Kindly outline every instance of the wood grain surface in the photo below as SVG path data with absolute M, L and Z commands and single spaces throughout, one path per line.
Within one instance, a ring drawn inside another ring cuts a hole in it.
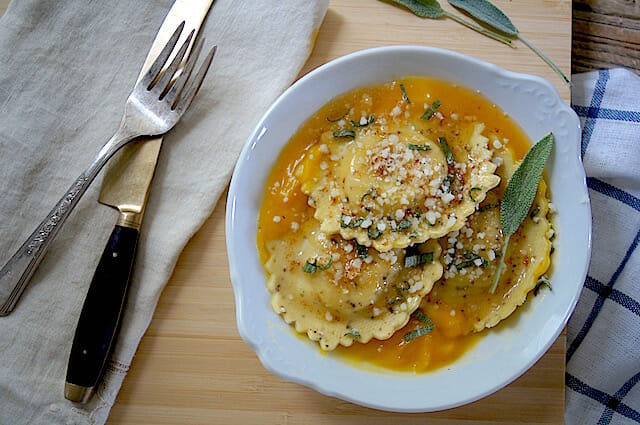
M 638 53 L 640 49 L 640 2 L 633 0 L 573 0 L 573 14 L 572 73 L 615 67 L 626 67 L 640 74 L 640 57 Z
M 325 396 L 307 388 L 281 380 L 264 370 L 253 351 L 239 338 L 236 328 L 233 294 L 229 278 L 225 246 L 223 197 L 211 216 L 185 249 L 161 297 L 153 320 L 141 343 L 109 419 L 108 424 L 209 424 L 214 423 L 317 424 L 414 424 L 504 423 L 552 424 L 563 423 L 565 339 L 563 335 L 534 367 L 506 388 L 482 400 L 460 408 L 429 414 L 397 414 L 375 411 Z M 423 20 L 389 4 L 375 0 L 331 0 L 329 11 L 321 28 L 314 53 L 302 70 L 301 75 L 334 58 L 363 48 L 394 44 L 423 44 L 451 49 L 493 62 L 510 70 L 540 75 L 554 83 L 564 98 L 569 100 L 569 88 L 538 58 L 521 44 L 512 49 L 481 36 L 449 20 Z M 640 12 L 636 1 L 626 0 L 530 0 L 526 1 L 496 0 L 524 35 L 554 60 L 566 73 L 622 65 L 638 70 L 638 60 L 634 53 L 639 44 Z M 9 0 L 0 0 L 0 14 L 6 10 Z M 571 9 L 575 38 L 571 39 Z M 445 9 L 452 10 L 445 1 L 441 1 Z M 573 47 L 574 63 L 570 62 Z

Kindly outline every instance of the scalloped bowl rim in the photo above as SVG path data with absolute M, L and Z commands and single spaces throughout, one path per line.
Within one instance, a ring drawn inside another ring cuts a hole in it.
M 283 93 L 265 113 L 244 146 L 234 170 L 229 190 L 226 215 L 226 238 L 231 280 L 235 294 L 237 327 L 242 338 L 256 353 L 266 369 L 283 378 L 312 388 L 324 394 L 377 409 L 400 412 L 425 412 L 447 409 L 472 402 L 495 392 L 517 379 L 543 356 L 562 331 L 577 303 L 587 271 L 591 252 L 591 209 L 580 153 L 580 121 L 574 112 L 561 98 L 554 86 L 540 77 L 508 71 L 497 66 L 453 51 L 423 46 L 389 46 L 359 51 L 331 61 L 304 76 Z M 413 75 L 442 78 L 478 91 L 495 103 L 516 120 L 534 142 L 552 129 L 556 136 L 556 145 L 547 164 L 552 199 L 558 211 L 554 220 L 560 243 L 554 254 L 552 275 L 553 290 L 529 299 L 512 318 L 487 333 L 469 352 L 449 366 L 424 374 L 401 373 L 356 367 L 330 354 L 321 353 L 317 345 L 296 334 L 271 308 L 256 244 L 257 217 L 264 192 L 264 183 L 282 148 L 303 122 L 329 100 L 351 89 Z

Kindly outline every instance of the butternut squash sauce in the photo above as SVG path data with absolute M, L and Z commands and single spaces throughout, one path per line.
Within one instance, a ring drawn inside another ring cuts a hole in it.
M 266 189 L 259 217 L 257 243 L 263 264 L 270 257 L 266 247 L 268 241 L 282 237 L 313 216 L 313 209 L 307 205 L 307 197 L 301 190 L 301 184 L 296 175 L 296 166 L 306 160 L 305 172 L 313 172 L 313 168 L 307 165 L 315 159 L 321 134 L 335 129 L 337 120 L 358 120 L 364 110 L 371 111 L 375 114 L 391 110 L 402 96 L 401 83 L 410 101 L 408 106 L 413 113 L 423 113 L 425 104 L 431 104 L 438 98 L 442 103 L 438 110 L 445 118 L 441 120 L 432 120 L 438 131 L 454 139 L 456 129 L 451 120 L 452 115 L 458 119 L 476 120 L 485 124 L 484 134 L 491 140 L 495 138 L 507 142 L 499 149 L 508 149 L 518 161 L 522 159 L 530 147 L 529 140 L 519 127 L 503 111 L 479 94 L 462 87 L 443 81 L 418 77 L 409 77 L 387 84 L 362 88 L 343 95 L 328 103 L 304 123 L 283 149 L 266 183 Z M 354 344 L 349 347 L 338 347 L 336 354 L 358 363 L 372 363 L 387 369 L 420 373 L 445 366 L 456 360 L 478 341 L 482 334 L 470 333 L 474 323 L 467 323 L 464 314 L 451 315 L 449 306 L 423 302 L 424 313 L 433 321 L 434 329 L 427 335 L 405 342 L 402 336 L 422 325 L 413 317 L 405 327 L 397 331 L 390 339 L 383 341 L 373 339 L 368 344 Z

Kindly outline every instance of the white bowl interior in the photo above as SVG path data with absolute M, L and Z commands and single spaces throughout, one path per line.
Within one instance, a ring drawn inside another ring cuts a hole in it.
M 521 375 L 541 357 L 560 334 L 576 304 L 586 275 L 591 247 L 591 214 L 583 167 L 580 158 L 580 125 L 577 116 L 562 100 L 551 84 L 537 77 L 513 73 L 466 56 L 442 49 L 412 46 L 393 46 L 358 52 L 329 63 L 305 76 L 282 95 L 266 113 L 246 144 L 234 171 L 227 207 L 226 229 L 231 278 L 235 292 L 238 329 L 242 337 L 256 352 L 265 367 L 283 378 L 309 386 L 323 393 L 374 408 L 396 411 L 420 412 L 444 409 L 474 401 L 503 387 Z M 530 299 L 512 318 L 489 332 L 474 348 L 448 367 L 426 374 L 379 372 L 353 367 L 335 356 L 321 353 L 316 344 L 301 337 L 270 308 L 263 268 L 258 255 L 256 243 L 257 220 L 267 178 L 281 150 L 302 123 L 322 106 L 338 95 L 355 88 L 417 75 L 442 78 L 480 92 L 508 113 L 534 142 L 552 131 L 556 137 L 556 144 L 546 169 L 550 184 L 552 200 L 558 210 L 554 220 L 557 236 L 551 278 L 553 289 Z

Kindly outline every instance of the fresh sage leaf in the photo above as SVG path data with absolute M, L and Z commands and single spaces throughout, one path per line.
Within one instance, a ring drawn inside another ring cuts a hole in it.
M 390 0 L 391 2 L 406 8 L 413 12 L 416 15 L 423 18 L 438 19 L 443 17 L 447 17 L 484 35 L 510 46 L 512 46 L 511 39 L 503 35 L 473 23 L 447 11 L 443 10 L 440 4 L 437 0 Z
M 490 289 L 490 293 L 494 293 L 498 283 L 510 237 L 515 233 L 522 222 L 526 217 L 532 205 L 545 164 L 554 144 L 554 134 L 549 133 L 531 148 L 512 176 L 507 184 L 500 208 L 500 222 L 505 238 L 503 247 L 493 284 Z
M 437 0 L 390 0 L 394 3 L 402 6 L 408 9 L 416 15 L 420 17 L 427 18 L 436 19 L 444 16 L 445 12 L 444 11 Z
M 537 47 L 522 36 L 518 30 L 508 17 L 497 7 L 487 0 L 448 0 L 450 4 L 459 9 L 464 11 L 477 20 L 493 29 L 510 37 L 519 39 L 549 65 L 567 84 L 571 85 L 571 82 L 558 66 Z
M 448 0 L 451 5 L 466 12 L 473 17 L 499 31 L 512 37 L 517 37 L 518 30 L 517 29 L 512 22 L 503 12 L 490 2 L 485 0 Z
M 511 235 L 516 231 L 529 212 L 537 191 L 538 185 L 547 159 L 552 149 L 554 141 L 554 136 L 550 133 L 534 145 L 528 152 L 522 162 L 511 177 L 506 187 L 501 206 L 501 227 L 506 234 Z

